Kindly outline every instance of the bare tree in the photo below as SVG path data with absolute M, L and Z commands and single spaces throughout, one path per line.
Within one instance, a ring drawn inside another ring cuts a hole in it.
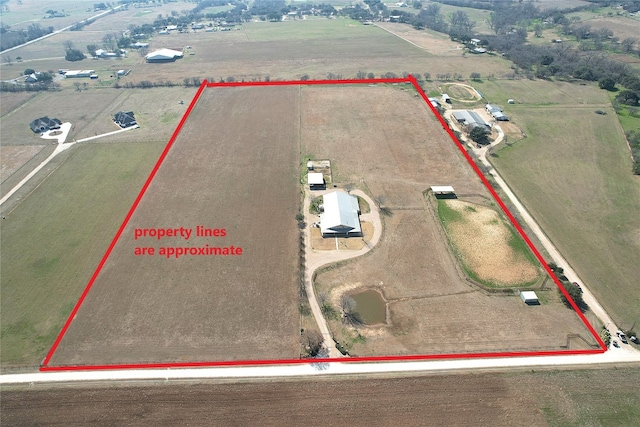
M 7 55 L 6 54 L 3 58 L 4 63 L 10 66 L 10 64 L 11 66 L 13 61 L 11 57 L 12 56 Z
M 537 37 L 542 37 L 543 33 L 543 28 L 542 24 L 538 23 L 537 22 L 534 26 L 534 35 Z
M 74 44 L 73 41 L 69 40 L 67 40 L 63 42 L 63 45 L 66 51 L 70 50 L 74 48 Z
M 634 46 L 638 41 L 638 39 L 634 37 L 627 37 L 621 41 L 621 44 L 625 52 L 630 53 L 634 50 Z
M 392 211 L 389 207 L 385 206 L 386 198 L 383 194 L 373 198 L 373 200 L 379 211 L 381 215 L 386 216 L 390 216 L 392 215 Z
M 107 50 L 112 52 L 116 50 L 117 46 L 117 38 L 112 33 L 109 33 L 105 34 L 102 40 L 104 45 Z
M 343 321 L 353 326 L 358 326 L 363 324 L 360 314 L 357 311 L 357 305 L 354 299 L 347 295 L 343 295 L 341 299 L 341 303 L 342 317 Z
M 317 356 L 320 352 L 323 347 L 324 339 L 322 335 L 318 330 L 313 329 L 311 330 L 304 330 L 301 336 L 301 344 L 308 356 L 313 357 Z
M 344 189 L 347 193 L 351 193 L 351 190 L 352 192 L 354 188 L 354 184 L 352 183 L 348 183 L 344 185 Z

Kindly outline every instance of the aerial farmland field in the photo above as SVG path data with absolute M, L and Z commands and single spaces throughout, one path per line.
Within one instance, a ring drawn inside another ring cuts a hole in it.
M 52 359 L 53 364 L 95 364 L 289 358 L 298 357 L 299 316 L 298 312 L 296 216 L 299 202 L 297 179 L 299 104 L 297 87 L 207 90 L 203 95 L 141 201 Z M 197 226 L 225 231 L 217 237 L 178 237 L 159 240 L 147 237 L 135 238 L 135 229 L 184 228 L 195 230 Z M 234 256 L 185 256 L 180 258 L 160 255 L 160 247 L 206 246 L 242 248 L 242 253 Z M 155 247 L 157 256 L 134 255 L 136 247 Z
M 457 265 L 437 216 L 437 208 L 423 196 L 431 185 L 451 184 L 461 200 L 496 209 L 487 190 L 423 101 L 413 96 L 413 91 L 390 87 L 312 87 L 303 89 L 303 105 L 314 108 L 303 108 L 302 132 L 303 152 L 316 158 L 331 158 L 338 172 L 334 177 L 340 184 L 351 183 L 365 189 L 374 197 L 383 196 L 391 214 L 383 218 L 384 230 L 381 242 L 367 255 L 318 271 L 315 288 L 339 311 L 341 296 L 357 290 L 374 289 L 383 294 L 389 312 L 387 324 L 352 328 L 338 318 L 329 318 L 330 325 L 337 338 L 358 355 L 426 354 L 501 351 L 528 351 L 587 347 L 594 343 L 588 331 L 572 310 L 567 310 L 559 300 L 555 284 L 551 282 L 539 292 L 544 302 L 541 306 L 528 307 L 514 294 L 488 293 L 469 283 Z
M 52 366 L 164 363 L 291 359 L 299 357 L 299 338 L 297 238 L 295 216 L 299 209 L 299 158 L 306 157 L 331 159 L 336 185 L 353 184 L 373 197 L 384 196 L 390 213 L 384 220 L 384 237 L 369 255 L 320 271 L 315 282 L 318 293 L 328 293 L 332 302 L 353 289 L 372 288 L 382 292 L 390 313 L 384 325 L 351 329 L 329 317 L 334 335 L 360 355 L 391 355 L 499 351 L 527 351 L 589 348 L 595 344 L 579 318 L 560 303 L 554 285 L 538 288 L 544 305 L 528 308 L 513 292 L 493 295 L 466 281 L 438 222 L 437 205 L 424 196 L 430 185 L 445 183 L 455 185 L 460 198 L 483 209 L 496 209 L 487 191 L 423 101 L 405 86 L 328 85 L 319 86 L 208 87 L 196 104 L 114 246 L 50 361 Z M 197 254 L 195 247 L 209 252 L 213 246 L 225 249 L 230 255 Z M 219 230 L 209 237 L 196 236 L 200 227 Z M 387 260 L 396 259 L 392 268 Z

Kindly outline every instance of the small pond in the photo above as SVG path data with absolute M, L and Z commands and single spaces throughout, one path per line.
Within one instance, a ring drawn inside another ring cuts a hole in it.
M 386 303 L 379 291 L 371 289 L 356 293 L 349 295 L 356 303 L 355 311 L 359 314 L 361 320 L 364 324 L 371 325 L 386 323 Z

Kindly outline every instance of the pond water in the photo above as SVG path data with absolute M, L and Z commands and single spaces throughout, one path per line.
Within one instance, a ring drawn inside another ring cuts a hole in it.
M 380 292 L 372 289 L 350 295 L 356 304 L 355 310 L 360 316 L 362 322 L 368 325 L 380 324 L 386 322 L 386 304 Z

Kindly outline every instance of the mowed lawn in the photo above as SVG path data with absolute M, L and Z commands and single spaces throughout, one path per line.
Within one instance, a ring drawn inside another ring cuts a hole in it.
M 299 356 L 298 269 L 298 232 L 295 216 L 299 208 L 298 168 L 299 148 L 299 87 L 263 87 L 259 88 L 208 88 L 203 94 L 122 234 L 52 359 L 52 365 L 78 364 L 93 365 L 128 363 L 214 361 L 257 359 L 291 359 Z M 159 240 L 152 238 L 134 239 L 134 229 L 183 228 L 193 230 L 198 226 L 226 231 L 219 237 L 189 236 Z M 185 247 L 198 248 L 207 247 L 242 247 L 241 256 L 217 256 L 197 255 L 167 258 L 158 254 L 161 247 Z M 158 255 L 137 257 L 134 253 L 137 247 L 153 247 Z
M 498 151 L 498 157 L 492 160 L 505 179 L 600 302 L 620 327 L 628 327 L 640 317 L 640 295 L 637 290 L 640 273 L 640 177 L 631 175 L 631 159 L 622 131 L 614 114 L 603 116 L 594 114 L 593 107 L 567 106 L 548 106 L 543 108 L 520 108 L 512 110 L 514 120 L 522 126 L 524 121 L 528 138 Z
M 15 365 L 37 365 L 44 357 L 94 270 L 156 160 L 163 145 L 158 143 L 130 143 L 78 145 L 69 150 L 65 162 L 28 197 L 12 211 L 8 213 L 2 223 L 2 250 L 0 254 L 2 273 L 0 280 L 2 290 L 1 307 L 1 356 L 3 369 Z

